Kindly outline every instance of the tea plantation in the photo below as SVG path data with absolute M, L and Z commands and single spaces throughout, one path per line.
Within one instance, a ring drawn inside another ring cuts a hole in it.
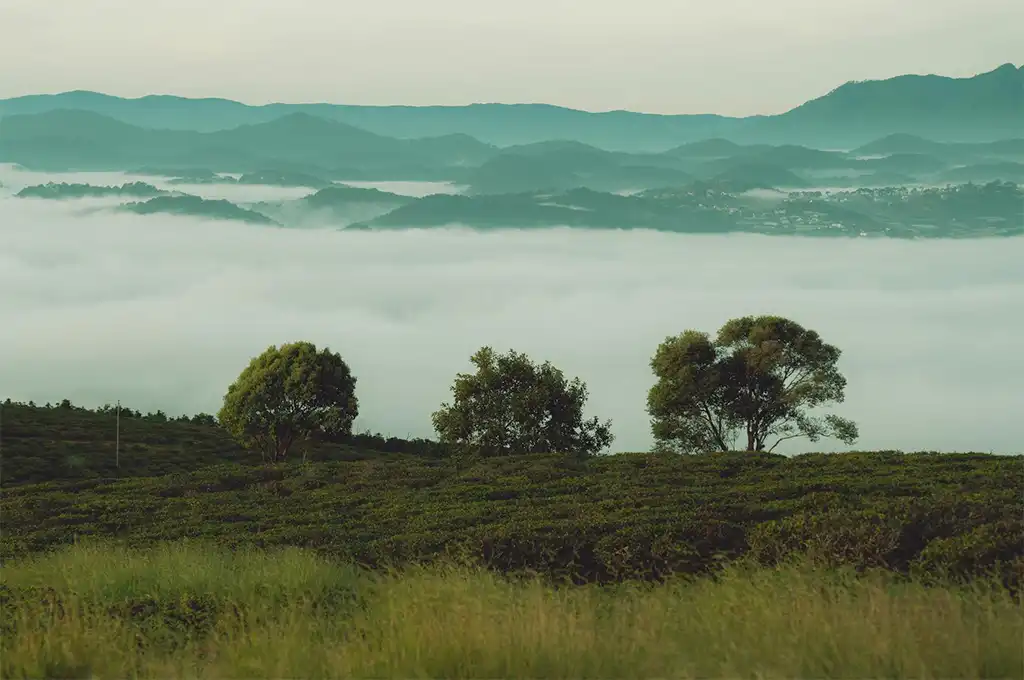
M 742 555 L 767 565 L 791 555 L 807 554 L 828 564 L 887 568 L 904 574 L 971 576 L 993 571 L 1015 591 L 1024 573 L 1024 456 L 882 452 L 782 456 L 757 453 L 727 453 L 692 456 L 629 453 L 575 460 L 554 454 L 489 459 L 457 463 L 429 443 L 356 436 L 343 444 L 317 443 L 285 465 L 267 466 L 235 445 L 217 426 L 135 415 L 121 418 L 120 468 L 114 462 L 113 413 L 7 404 L 3 407 L 0 555 L 4 560 L 46 551 L 88 537 L 115 539 L 135 548 L 183 538 L 203 539 L 224 547 L 301 546 L 329 557 L 377 567 L 458 555 L 503 571 L 530 571 L 577 582 L 659 578 L 670 573 L 701 574 Z

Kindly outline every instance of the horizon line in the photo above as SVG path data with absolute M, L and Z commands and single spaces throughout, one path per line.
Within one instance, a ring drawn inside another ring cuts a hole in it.
M 885 82 L 901 78 L 941 78 L 951 80 L 968 80 L 1010 67 L 1016 70 L 1024 70 L 1024 63 L 1020 66 L 1012 62 L 1006 62 L 992 69 L 969 76 L 957 77 L 931 73 L 904 73 L 881 79 L 849 80 L 816 97 L 809 99 L 777 113 L 765 113 L 737 116 L 714 113 L 659 113 L 626 109 L 613 109 L 597 110 L 577 108 L 544 102 L 473 102 L 462 104 L 356 104 L 321 101 L 287 102 L 277 101 L 255 104 L 238 99 L 214 96 L 191 96 L 163 93 L 153 93 L 132 97 L 128 97 L 95 90 L 78 89 L 55 92 L 38 92 L 0 98 L 0 103 L 35 97 L 55 97 L 77 94 L 93 95 L 125 101 L 141 101 L 149 99 L 174 99 L 195 102 L 221 102 L 243 106 L 247 108 L 265 108 L 279 106 L 323 106 L 370 109 L 393 108 L 420 109 L 457 109 L 477 107 L 541 107 L 594 115 L 624 114 L 666 118 L 675 117 L 709 117 L 739 120 L 765 118 L 784 114 L 812 101 L 823 98 L 848 85 L 875 82 Z

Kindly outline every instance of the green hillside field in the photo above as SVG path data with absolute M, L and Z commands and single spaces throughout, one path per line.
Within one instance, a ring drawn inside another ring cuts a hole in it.
M 6 558 L 38 552 L 86 537 L 112 538 L 137 546 L 184 538 L 203 538 L 224 546 L 291 546 L 309 548 L 329 557 L 373 565 L 398 564 L 458 553 L 503 571 L 526 569 L 578 581 L 612 581 L 629 577 L 656 578 L 671 572 L 703 573 L 723 561 L 751 554 L 767 565 L 789 554 L 811 552 L 831 563 L 884 567 L 901 573 L 953 571 L 970 576 L 995 568 L 1009 584 L 1017 584 L 1024 564 L 1021 490 L 1024 486 L 1024 456 L 880 452 L 786 456 L 742 453 L 689 456 L 630 453 L 575 460 L 556 454 L 454 462 L 432 443 L 365 436 L 342 443 L 316 443 L 279 466 L 262 465 L 257 455 L 240 450 L 216 425 L 166 421 L 166 416 L 122 417 L 119 460 L 114 461 L 114 413 L 9 405 L 4 407 L 0 554 Z
M 1024 569 L 1024 456 L 881 452 L 786 456 L 740 452 L 686 456 L 630 452 L 578 460 L 556 454 L 456 461 L 436 442 L 363 435 L 309 445 L 283 464 L 269 465 L 235 445 L 208 415 L 177 419 L 123 409 L 115 452 L 116 414 L 63 405 L 43 407 L 4 402 L 0 456 L 0 560 L 1 677 L 1019 677 L 1024 655 L 1020 584 Z

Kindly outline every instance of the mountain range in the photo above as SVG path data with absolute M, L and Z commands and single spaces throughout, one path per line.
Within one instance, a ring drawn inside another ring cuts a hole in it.
M 284 119 L 280 126 L 313 126 L 309 118 L 336 123 L 330 134 L 360 137 L 369 144 L 373 136 L 392 139 L 394 154 L 408 164 L 433 163 L 437 147 L 444 147 L 447 164 L 453 162 L 448 149 L 461 144 L 464 162 L 472 164 L 487 147 L 521 145 L 554 140 L 574 141 L 613 151 L 656 153 L 714 137 L 742 144 L 802 145 L 825 149 L 852 149 L 892 134 L 910 134 L 941 142 L 977 143 L 1024 136 L 1024 67 L 1007 64 L 967 79 L 932 75 L 904 75 L 884 80 L 851 82 L 779 115 L 738 118 L 714 115 L 661 115 L 621 111 L 594 113 L 542 104 L 476 104 L 465 106 L 367 106 L 324 104 L 273 104 L 253 106 L 225 99 L 191 99 L 161 94 L 129 99 L 85 91 L 32 95 L 0 100 L 0 140 L 7 135 L 4 127 L 28 125 L 18 117 L 51 114 L 68 109 L 89 112 L 143 129 L 188 132 L 193 136 L 179 136 L 164 153 L 172 159 L 176 150 L 212 155 L 223 140 L 240 163 L 247 157 L 242 145 L 253 135 L 267 133 L 261 126 Z M 233 131 L 225 138 L 201 138 L 195 134 Z M 123 145 L 118 153 L 127 159 L 132 145 Z M 104 125 L 98 116 L 93 125 Z
M 163 176 L 176 185 L 223 183 L 262 184 L 320 189 L 339 181 L 367 181 L 424 180 L 456 183 L 467 196 L 582 188 L 604 192 L 628 192 L 706 182 L 729 191 L 817 186 L 872 186 L 998 179 L 1016 180 L 1024 166 L 1024 139 L 945 143 L 901 133 L 886 136 L 848 152 L 823 150 L 800 145 L 740 144 L 720 137 L 682 145 L 661 153 L 609 151 L 576 141 L 556 140 L 500 148 L 461 134 L 415 139 L 398 139 L 303 113 L 292 113 L 268 122 L 212 132 L 143 128 L 89 111 L 60 109 L 41 113 L 10 115 L 0 121 L 0 162 L 11 162 L 36 171 L 124 171 L 134 175 Z M 237 179 L 224 173 L 241 174 Z
M 432 175 L 447 178 L 452 173 L 447 168 L 478 165 L 492 156 L 496 149 L 461 133 L 425 139 L 401 139 L 379 135 L 350 125 L 302 113 L 291 113 L 267 122 L 211 132 L 177 129 L 153 129 L 136 126 L 92 111 L 76 109 L 57 109 L 34 114 L 6 115 L 0 122 L 0 161 L 13 162 L 37 170 L 123 170 L 154 166 L 165 168 L 209 168 L 229 172 L 248 172 L 272 168 L 277 171 L 290 170 L 356 179 L 361 175 L 378 173 L 390 179 L 430 179 Z

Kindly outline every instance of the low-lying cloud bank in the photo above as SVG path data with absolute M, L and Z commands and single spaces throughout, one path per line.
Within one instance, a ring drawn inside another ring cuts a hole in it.
M 860 448 L 1022 451 L 1016 422 L 1024 411 L 1024 356 L 1019 349 L 1024 323 L 1024 238 L 958 241 L 824 240 L 746 235 L 688 236 L 649 232 L 545 231 L 476 233 L 460 230 L 350 232 L 287 230 L 173 217 L 82 212 L 84 203 L 22 200 L 0 195 L 0 397 L 47 402 L 68 398 L 85 406 L 120 401 L 135 408 L 175 413 L 215 412 L 226 388 L 251 357 L 270 345 L 303 338 L 339 351 L 354 368 L 362 412 L 356 427 L 398 435 L 431 436 L 430 413 L 447 398 L 454 374 L 469 369 L 468 356 L 483 344 L 525 352 L 589 383 L 588 415 L 613 418 L 616 450 L 644 450 L 651 444 L 644 400 L 653 379 L 647 362 L 661 340 L 691 327 L 714 332 L 726 319 L 744 314 L 781 313 L 817 330 L 845 352 L 839 365 L 849 380 L 846 403 L 838 411 L 861 423 Z M 783 451 L 832 450 L 831 444 L 795 442 Z

